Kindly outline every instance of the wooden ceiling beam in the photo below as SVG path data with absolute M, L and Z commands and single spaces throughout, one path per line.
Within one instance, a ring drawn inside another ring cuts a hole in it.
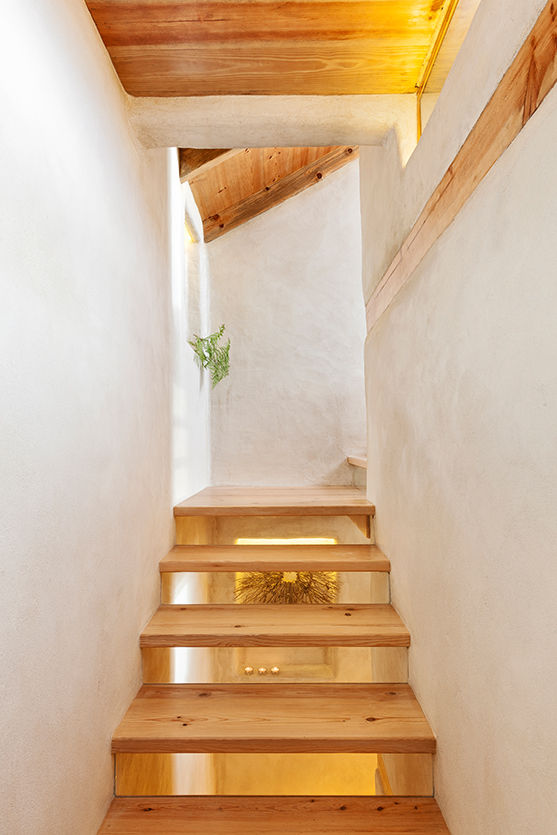
M 220 212 L 203 218 L 204 237 L 206 242 L 211 241 L 293 196 L 318 182 L 326 176 L 359 156 L 359 147 L 340 146 L 327 153 L 316 161 L 285 176 L 274 183 L 250 195 L 239 203 L 226 208 Z

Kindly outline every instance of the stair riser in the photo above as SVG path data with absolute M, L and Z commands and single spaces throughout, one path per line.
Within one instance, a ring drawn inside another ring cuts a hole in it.
M 381 758 L 374 754 L 218 754 L 118 754 L 115 758 L 116 796 L 169 795 L 191 794 L 202 795 L 284 795 L 385 795 L 394 791 L 403 795 L 433 796 L 433 775 L 432 756 L 427 754 L 393 754 Z
M 238 537 L 278 537 L 282 538 L 303 537 L 334 538 L 340 543 L 351 543 L 358 544 L 375 543 L 373 516 L 352 515 L 296 516 L 275 514 L 267 515 L 236 515 L 230 514 L 215 516 L 180 516 L 175 518 L 177 544 L 235 544 Z
M 404 647 L 371 648 L 349 647 L 334 648 L 314 647 L 247 647 L 233 648 L 223 647 L 209 648 L 142 648 L 144 683 L 244 683 L 248 686 L 253 683 L 273 684 L 278 681 L 297 682 L 382 682 L 404 683 L 408 682 L 408 650 Z M 253 667 L 253 673 L 249 676 L 245 672 L 245 667 Z M 274 674 L 269 671 L 275 666 L 279 666 L 279 672 Z M 260 667 L 266 668 L 267 674 L 258 673 Z
M 172 604 L 235 603 L 236 572 L 232 571 L 222 572 L 202 572 L 191 574 L 184 572 L 166 572 L 161 575 L 161 604 Z M 390 603 L 390 575 L 386 572 L 337 572 L 339 588 L 336 603 L 369 603 L 386 604 Z

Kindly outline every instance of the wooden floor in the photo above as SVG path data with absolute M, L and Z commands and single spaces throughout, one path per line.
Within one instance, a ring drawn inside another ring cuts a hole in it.
M 370 571 L 386 572 L 390 571 L 390 562 L 376 545 L 177 545 L 160 562 L 160 572 L 251 571 Z
M 115 798 L 98 835 L 246 835 L 250 833 L 261 835 L 359 835 L 366 832 L 381 835 L 448 835 L 448 830 L 435 800 L 431 798 L 357 797 L 148 797 L 144 798 Z
M 367 501 L 362 491 L 351 487 L 324 486 L 320 487 L 209 487 L 180 503 L 174 509 L 175 516 L 224 515 L 271 515 L 275 516 L 296 515 L 374 515 L 375 507 Z
M 143 647 L 214 646 L 318 646 L 405 647 L 410 645 L 410 634 L 392 606 L 379 604 L 323 605 L 279 605 L 200 604 L 194 605 L 162 605 L 142 633 L 139 644 Z
M 410 687 L 404 684 L 284 684 L 278 682 L 272 686 L 252 683 L 197 685 L 143 685 L 113 736 L 112 752 L 145 753 L 224 752 L 307 752 L 434 753 L 435 737 Z

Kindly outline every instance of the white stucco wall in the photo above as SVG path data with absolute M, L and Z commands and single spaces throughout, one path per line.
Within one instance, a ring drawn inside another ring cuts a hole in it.
M 557 90 L 553 90 L 510 148 L 503 155 L 370 333 L 366 343 L 366 379 L 368 414 L 368 495 L 377 505 L 376 538 L 392 561 L 393 601 L 412 632 L 410 680 L 437 735 L 436 793 L 453 835 L 533 835 L 554 832 L 557 810 L 554 777 L 557 725 L 553 708 L 555 687 L 557 568 L 555 559 L 557 483 L 557 346 L 555 323 L 557 304 L 555 233 L 557 221 L 557 171 L 554 148 L 557 131 Z M 388 158 L 372 149 L 362 169 L 362 187 L 367 207 L 364 230 L 364 257 L 368 259 L 368 295 L 398 235 L 402 241 L 406 216 L 403 204 L 419 181 L 422 194 L 431 193 L 450 154 L 439 155 L 451 137 L 465 134 L 462 112 L 473 122 L 491 88 L 479 81 L 505 68 L 534 21 L 540 2 L 515 4 L 507 21 L 507 4 L 484 0 L 463 51 L 478 59 L 455 67 L 416 154 L 410 161 L 398 190 L 391 185 L 401 174 L 376 168 Z M 381 211 L 389 217 L 370 222 Z
M 409 149 L 415 136 L 415 124 L 401 120 L 381 147 L 360 148 L 360 165 L 362 180 L 366 185 L 362 190 L 363 229 L 377 229 L 372 245 L 364 245 L 363 278 L 366 301 L 388 267 L 436 186 L 442 178 L 534 24 L 547 0 L 522 0 L 510 3 L 506 0 L 482 0 L 472 21 L 470 29 L 451 69 L 420 142 L 406 164 Z
M 415 145 L 415 98 L 411 95 L 321 95 L 311 96 L 291 95 L 241 96 L 145 97 L 129 97 L 130 118 L 140 140 L 148 147 L 168 146 L 210 148 L 217 147 L 281 147 L 344 145 L 380 145 L 389 131 L 394 128 L 400 133 L 405 160 Z M 412 133 L 410 145 L 404 144 L 404 137 L 409 134 L 411 127 Z
M 175 504 L 206 486 L 210 481 L 210 383 L 200 371 L 188 344 L 191 332 L 206 332 L 209 321 L 209 271 L 206 245 L 202 241 L 202 222 L 188 183 L 181 185 L 176 170 L 171 172 L 171 191 L 173 202 L 171 221 L 173 225 L 172 244 L 173 269 L 172 274 L 173 393 L 172 500 Z M 184 234 L 184 204 L 197 241 L 192 240 L 189 233 Z M 172 160 L 177 163 L 173 153 Z
M 172 413 L 172 293 L 186 292 L 179 243 L 170 254 L 171 219 L 182 205 L 174 152 L 142 150 L 128 125 L 126 102 L 84 3 L 63 0 L 47 3 L 11 0 L 3 5 L 0 45 L 2 116 L 0 123 L 0 357 L 0 579 L 1 664 L 0 771 L 2 775 L 1 831 L 15 835 L 94 835 L 113 792 L 110 735 L 140 683 L 139 633 L 158 601 L 158 563 L 172 537 L 172 457 L 180 455 L 171 434 L 187 416 L 192 432 L 199 377 L 183 380 L 178 369 L 174 387 L 189 386 L 192 409 Z M 198 451 L 195 468 L 182 473 L 181 491 L 202 487 L 207 454 Z
M 270 484 L 351 483 L 351 472 L 345 460 L 347 454 L 365 449 L 365 423 L 363 370 L 364 312 L 361 281 L 358 163 L 354 161 L 316 185 L 208 244 L 211 273 L 211 329 L 225 322 L 231 341 L 231 375 L 215 387 L 212 396 L 212 479 L 214 484 Z

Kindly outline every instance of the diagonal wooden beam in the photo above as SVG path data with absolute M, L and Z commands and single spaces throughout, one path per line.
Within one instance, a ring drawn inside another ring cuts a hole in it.
M 375 288 L 366 306 L 367 327 L 370 331 L 396 296 L 409 280 L 427 253 L 456 217 L 482 180 L 515 139 L 557 82 L 557 6 L 554 0 L 549 0 L 522 46 L 440 182 L 429 199 L 413 227 L 384 275 Z
M 244 200 L 216 214 L 203 219 L 204 236 L 206 243 L 211 241 L 293 196 L 318 182 L 326 176 L 351 161 L 358 158 L 359 152 L 358 147 L 346 146 L 339 146 L 316 161 L 291 173 L 275 183 L 251 195 Z

